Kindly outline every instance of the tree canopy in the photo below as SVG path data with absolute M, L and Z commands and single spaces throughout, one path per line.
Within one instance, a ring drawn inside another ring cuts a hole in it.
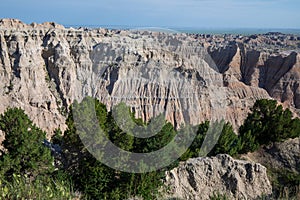
M 8 151 L 2 152 L 0 159 L 0 164 L 1 166 L 0 171 L 3 176 L 10 177 L 14 174 L 18 174 L 32 176 L 34 177 L 41 174 L 50 172 L 54 170 L 54 168 L 52 164 L 54 160 L 49 149 L 43 145 L 43 142 L 46 137 L 46 133 L 37 127 L 29 118 L 22 109 L 18 108 L 8 108 L 5 113 L 0 116 L 0 128 L 5 134 L 5 139 L 3 142 L 3 147 Z

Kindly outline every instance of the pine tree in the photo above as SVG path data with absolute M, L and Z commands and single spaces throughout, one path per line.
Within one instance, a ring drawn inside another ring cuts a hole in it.
M 236 154 L 239 151 L 240 147 L 240 142 L 239 142 L 237 134 L 235 134 L 232 126 L 228 123 L 226 123 L 223 127 L 222 132 L 219 138 L 217 143 L 214 148 L 210 154 L 211 155 L 224 154 L 228 154 L 232 156 Z
M 1 167 L 0 169 L 1 175 L 6 177 L 11 178 L 13 174 L 25 175 L 35 177 L 38 175 L 46 174 L 53 171 L 54 168 L 52 164 L 53 162 L 53 158 L 49 149 L 42 144 L 46 136 L 46 133 L 37 127 L 27 116 L 22 109 L 16 108 L 8 108 L 5 113 L 0 116 L 0 128 L 5 134 L 5 139 L 3 143 L 4 147 L 7 151 L 3 153 L 0 159 L 0 163 Z
M 289 138 L 294 138 L 300 136 L 300 122 L 299 118 L 293 118 L 291 111 L 288 109 L 284 110 L 281 105 L 277 105 L 277 101 L 273 100 L 261 99 L 263 100 L 257 100 L 254 105 L 244 123 L 239 129 L 241 142 L 243 149 L 240 151 L 243 153 L 256 150 L 260 145 L 269 144 L 273 142 L 279 142 Z

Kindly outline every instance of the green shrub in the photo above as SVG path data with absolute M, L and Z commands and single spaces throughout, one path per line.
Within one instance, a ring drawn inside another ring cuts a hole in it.
M 0 129 L 5 132 L 5 139 L 2 146 L 8 151 L 2 152 L 0 159 L 0 199 L 71 199 L 72 195 L 71 183 L 65 175 L 63 178 L 59 175 L 59 171 L 54 172 L 54 168 L 53 163 L 54 159 L 51 155 L 50 149 L 43 145 L 46 133 L 37 127 L 27 116 L 22 109 L 16 108 L 8 108 L 5 113 L 0 116 Z
M 283 110 L 283 108 L 281 105 L 277 105 L 277 101 L 273 100 L 261 99 L 263 100 L 257 100 L 252 109 L 251 108 L 251 112 L 246 119 L 243 125 L 239 129 L 241 141 L 243 148 L 240 153 L 245 153 L 249 151 L 255 151 L 260 145 L 269 144 L 273 142 L 280 142 L 289 138 L 294 138 L 300 136 L 300 122 L 299 118 L 293 118 L 291 111 L 287 109 Z
M 210 200 L 228 200 L 227 196 L 223 194 L 214 192 L 214 193 L 211 197 L 210 195 Z
M 208 155 L 210 156 L 214 156 L 218 154 L 228 154 L 232 156 L 236 155 L 239 151 L 241 148 L 241 144 L 238 136 L 234 131 L 232 127 L 229 123 L 223 124 L 223 122 L 221 123 L 217 123 L 216 128 L 216 129 L 221 128 L 222 128 L 222 131 L 218 139 L 217 136 L 213 130 L 212 132 L 214 135 L 210 136 L 212 140 L 217 140 L 217 143 Z M 197 134 L 193 142 L 186 152 L 185 153 L 180 159 L 182 160 L 186 160 L 190 158 L 194 158 L 199 157 L 201 152 L 200 151 L 201 148 L 206 148 L 202 144 L 207 133 L 210 123 L 211 122 L 207 121 L 201 124 L 200 124 L 198 129 Z M 223 125 L 223 126 L 224 127 L 219 127 L 219 125 Z M 215 141 L 210 141 L 213 142 Z
M 30 177 L 34 177 L 38 175 L 45 174 L 52 172 L 54 168 L 52 164 L 54 160 L 49 149 L 43 145 L 46 133 L 40 129 L 35 125 L 33 123 L 24 112 L 24 111 L 18 108 L 8 108 L 5 113 L 0 116 L 0 128 L 5 134 L 5 139 L 2 144 L 7 151 L 2 153 L 0 160 L 0 175 L 5 177 L 7 179 L 11 178 L 13 174 L 26 175 Z
M 252 152 L 258 149 L 260 145 L 259 144 L 251 130 L 249 130 L 243 134 L 241 134 L 239 138 L 239 143 L 240 141 L 241 147 L 239 153 L 245 153 Z
M 198 130 L 197 131 L 196 136 L 192 143 L 185 153 L 180 157 L 180 160 L 183 161 L 187 160 L 190 158 L 194 158 L 199 157 L 201 147 L 204 140 L 204 139 L 209 127 L 209 121 L 205 121 L 198 126 Z
M 6 200 L 15 199 L 33 199 L 42 200 L 47 199 L 60 200 L 58 199 L 65 200 L 72 199 L 76 196 L 71 185 L 68 181 L 52 179 L 51 177 L 46 179 L 44 177 L 41 179 L 39 178 L 32 181 L 28 177 L 14 174 L 12 176 L 12 180 L 8 181 L 0 179 L 0 199 Z
M 223 127 L 222 132 L 219 138 L 217 143 L 209 155 L 226 154 L 228 154 L 232 156 L 237 154 L 241 147 L 240 141 L 237 135 L 238 134 L 235 134 L 233 129 L 231 125 L 229 123 L 225 123 Z
M 299 199 L 300 195 L 300 174 L 297 172 L 292 171 L 285 169 L 273 169 L 272 167 L 268 167 L 268 175 L 272 184 L 273 192 L 273 197 L 276 199 Z

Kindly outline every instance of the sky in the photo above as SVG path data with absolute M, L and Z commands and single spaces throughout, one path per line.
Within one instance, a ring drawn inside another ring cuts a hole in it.
M 16 18 L 27 23 L 35 22 L 39 23 L 47 21 L 53 21 L 65 25 L 113 25 L 124 26 L 147 27 L 180 27 L 203 28 L 285 28 L 300 29 L 300 0 L 253 0 L 249 1 L 243 0 L 151 0 L 147 1 L 143 0 L 52 0 L 48 1 L 40 0 L 0 0 L 0 18 Z

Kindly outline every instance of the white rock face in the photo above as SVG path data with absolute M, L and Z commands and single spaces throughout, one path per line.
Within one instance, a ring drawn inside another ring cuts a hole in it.
M 248 162 L 249 161 L 236 160 L 227 155 L 217 155 L 216 157 L 208 158 L 200 158 L 190 159 L 172 170 L 166 173 L 166 185 L 170 190 L 167 198 L 191 199 L 195 200 L 202 199 L 208 199 L 215 194 L 226 195 L 227 198 L 232 199 L 256 199 L 264 195 L 267 196 L 272 193 L 272 188 L 267 175 L 266 168 L 260 164 Z
M 270 98 L 266 91 L 257 87 L 248 86 L 230 74 L 221 74 L 208 54 L 199 41 L 185 34 L 171 34 L 146 32 L 110 31 L 102 29 L 91 30 L 77 29 L 67 29 L 54 23 L 36 24 L 27 25 L 17 20 L 0 20 L 0 102 L 0 113 L 8 107 L 21 107 L 37 125 L 45 130 L 50 134 L 57 128 L 65 129 L 65 112 L 74 100 L 81 100 L 86 96 L 96 97 L 110 108 L 122 101 L 129 105 L 136 113 L 137 117 L 140 117 L 146 121 L 166 110 L 166 118 L 177 127 L 184 123 L 197 124 L 206 120 L 215 120 L 223 117 L 237 128 L 246 116 L 249 109 L 257 99 Z

